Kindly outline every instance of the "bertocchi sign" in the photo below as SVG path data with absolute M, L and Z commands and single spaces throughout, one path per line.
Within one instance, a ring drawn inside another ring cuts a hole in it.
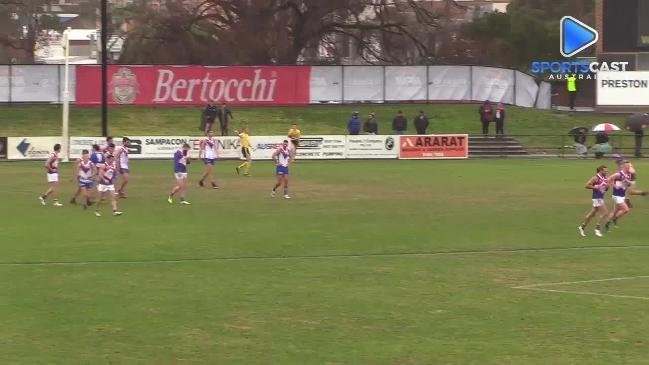
M 108 68 L 108 100 L 110 104 L 119 105 L 202 105 L 208 103 L 225 103 L 229 105 L 307 105 L 310 101 L 310 84 L 311 66 L 263 66 L 259 67 L 237 66 L 216 67 L 200 66 L 135 66 L 115 65 Z M 76 103 L 80 105 L 95 105 L 101 103 L 101 68 L 93 65 L 77 65 Z

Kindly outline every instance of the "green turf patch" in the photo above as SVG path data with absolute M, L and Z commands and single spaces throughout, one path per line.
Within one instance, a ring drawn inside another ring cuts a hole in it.
M 590 206 L 590 197 L 583 185 L 597 165 L 588 161 L 378 161 L 298 162 L 291 170 L 292 201 L 269 197 L 274 168 L 269 162 L 254 162 L 251 178 L 236 177 L 233 162 L 219 162 L 216 167 L 221 190 L 200 189 L 195 181 L 203 166 L 190 165 L 189 207 L 168 204 L 165 199 L 173 181 L 171 162 L 133 162 L 129 199 L 120 201 L 124 217 L 97 217 L 78 207 L 41 207 L 36 197 L 46 187 L 42 163 L 1 164 L 0 275 L 4 280 L 0 294 L 0 339 L 3 363 L 66 364 L 152 363 L 263 364 L 643 364 L 648 354 L 649 317 L 644 300 L 511 289 L 516 286 L 607 278 L 649 275 L 645 220 L 649 202 L 636 197 L 634 211 L 620 222 L 620 228 L 603 238 L 577 236 L 577 225 Z M 645 279 L 564 287 L 634 295 L 647 295 Z M 62 166 L 63 198 L 68 198 L 74 189 L 70 165 Z M 649 168 L 648 163 L 638 162 L 638 172 Z

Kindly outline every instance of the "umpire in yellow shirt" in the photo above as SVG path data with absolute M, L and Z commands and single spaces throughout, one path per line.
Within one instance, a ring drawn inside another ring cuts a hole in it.
M 239 135 L 240 142 L 241 146 L 242 155 L 245 160 L 245 162 L 235 168 L 238 175 L 239 175 L 242 168 L 244 168 L 244 176 L 249 177 L 250 175 L 249 173 L 251 166 L 252 161 L 251 156 L 251 146 L 250 141 L 249 130 L 246 126 Z
M 288 137 L 290 140 L 292 144 L 291 153 L 292 157 L 291 155 L 292 160 L 295 160 L 297 149 L 299 145 L 301 137 L 301 132 L 297 125 L 298 124 L 293 124 L 289 130 L 288 133 Z

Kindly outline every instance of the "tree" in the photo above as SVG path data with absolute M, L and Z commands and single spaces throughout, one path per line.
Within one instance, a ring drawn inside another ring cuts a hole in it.
M 61 30 L 61 25 L 57 17 L 45 13 L 48 5 L 48 0 L 0 0 L 0 62 L 8 63 L 14 61 L 22 63 L 34 63 L 34 55 L 39 41 L 44 37 L 43 30 Z
M 440 29 L 440 16 L 427 7 L 426 2 L 408 0 L 206 0 L 194 6 L 184 6 L 175 1 L 167 0 L 164 11 L 156 11 L 149 8 L 137 7 L 131 11 L 134 28 L 129 32 L 120 63 L 233 64 L 294 64 L 300 60 L 310 60 L 316 57 L 322 47 L 333 47 L 334 52 L 340 52 L 340 38 L 353 39 L 356 53 L 368 62 L 395 63 L 414 63 L 435 55 L 429 39 Z
M 592 24 L 594 17 L 594 0 L 513 0 L 507 8 L 507 13 L 492 13 L 475 20 L 465 28 L 465 35 L 470 42 L 470 47 L 474 53 L 476 63 L 524 69 L 528 69 L 532 61 L 542 59 L 560 59 L 559 44 L 559 20 L 566 15 L 571 15 Z

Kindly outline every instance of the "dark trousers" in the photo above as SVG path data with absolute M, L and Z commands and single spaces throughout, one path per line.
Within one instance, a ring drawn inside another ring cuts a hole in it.
M 635 132 L 635 157 L 639 158 L 642 157 L 642 150 L 643 138 L 644 132 L 642 131 L 638 131 L 640 132 Z
M 487 120 L 482 120 L 482 132 L 485 136 L 489 134 L 489 123 L 491 123 Z
M 229 135 L 228 124 L 228 122 L 226 121 L 220 121 L 221 133 L 222 136 L 226 136 Z
M 504 120 L 502 119 L 497 119 L 496 122 L 496 134 L 499 135 L 504 135 Z
M 426 129 L 417 129 L 417 134 L 420 135 L 426 135 L 427 133 L 426 134 Z
M 569 101 L 570 109 L 573 110 L 575 109 L 576 98 L 577 96 L 577 92 L 569 92 Z

